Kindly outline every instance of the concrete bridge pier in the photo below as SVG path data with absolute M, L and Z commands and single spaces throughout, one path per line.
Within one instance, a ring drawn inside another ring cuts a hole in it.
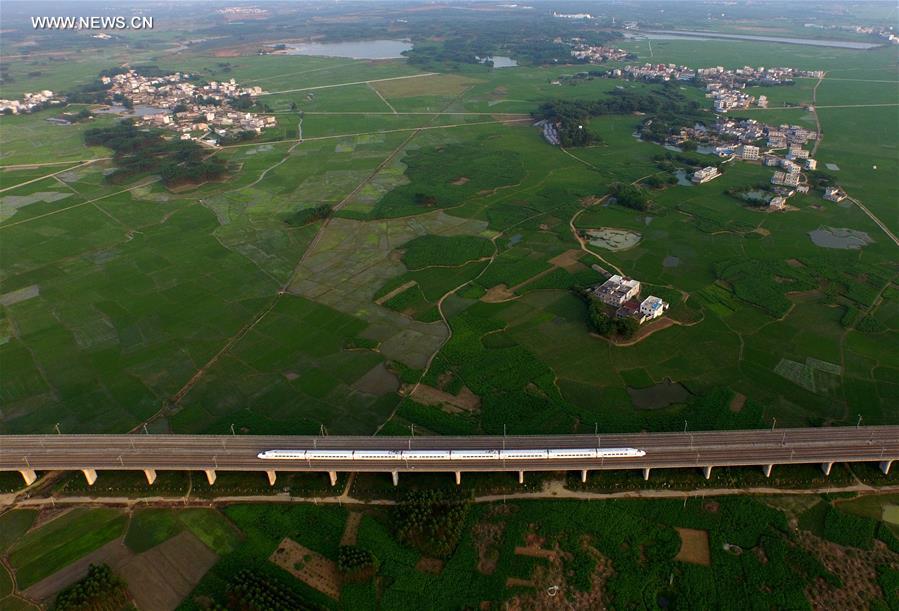
M 97 474 L 95 469 L 86 468 L 81 470 L 84 475 L 89 486 L 91 486 L 95 483 L 97 478 Z
M 276 471 L 274 470 L 267 470 L 266 473 L 270 486 L 274 486 L 275 485 L 276 477 Z
M 710 465 L 708 466 L 703 467 L 703 473 L 704 477 L 706 480 L 710 479 L 713 467 L 713 466 Z
M 455 474 L 455 481 L 456 485 L 461 485 L 461 473 L 460 471 L 456 471 Z
M 518 482 L 519 484 L 523 484 L 524 482 L 524 471 L 522 470 L 521 469 L 518 473 Z
M 392 471 L 391 473 L 393 484 L 394 486 L 398 486 L 398 471 Z
M 152 485 L 155 481 L 157 477 L 156 470 L 151 468 L 148 468 L 143 470 L 143 471 L 148 482 L 148 485 Z
M 643 477 L 645 481 L 649 480 L 651 468 L 647 467 L 642 470 L 643 472 Z M 708 480 L 708 475 L 707 478 Z
M 204 471 L 208 481 L 209 485 L 211 486 L 215 483 L 217 476 L 215 469 L 205 469 Z
M 825 476 L 829 476 L 831 472 L 833 464 L 833 462 L 826 462 L 821 464 L 821 468 Z
M 763 465 L 763 471 L 766 478 L 770 478 L 773 468 L 774 464 L 769 464 L 767 465 Z
M 35 471 L 31 469 L 20 469 L 19 472 L 22 476 L 25 482 L 26 486 L 30 486 L 36 481 L 37 477 Z
M 893 460 L 887 460 L 887 461 L 883 461 L 879 463 L 880 468 L 882 472 L 886 475 L 888 475 L 890 471 Z
M 588 470 L 584 469 L 582 470 L 581 471 L 581 482 L 585 484 L 587 480 Z
M 328 474 L 330 481 L 331 487 L 336 486 L 337 480 L 337 472 L 335 471 L 329 471 Z

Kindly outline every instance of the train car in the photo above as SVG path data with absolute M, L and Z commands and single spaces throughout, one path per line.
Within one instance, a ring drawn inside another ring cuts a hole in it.
M 403 460 L 422 461 L 432 461 L 451 460 L 451 451 L 433 451 L 411 450 L 405 450 L 401 452 Z
M 597 458 L 598 449 L 592 448 L 573 448 L 571 449 L 551 449 L 547 451 L 548 457 L 550 459 L 590 459 Z
M 549 456 L 547 450 L 511 449 L 509 450 L 501 450 L 499 453 L 499 457 L 504 460 L 534 460 L 547 459 Z
M 632 448 L 610 448 L 606 449 L 601 449 L 597 450 L 597 458 L 607 458 L 640 457 L 645 456 L 646 452 L 643 450 Z
M 306 450 L 305 454 L 305 458 L 309 460 L 353 460 L 353 451 L 327 450 L 317 449 L 319 450 Z
M 267 460 L 302 460 L 306 458 L 306 450 L 267 450 L 257 454 L 257 458 Z
M 451 450 L 451 460 L 499 460 L 499 451 L 495 450 Z
M 368 450 L 362 451 L 357 450 L 352 452 L 352 456 L 353 460 L 400 460 L 402 457 L 402 452 L 389 450 L 371 451 Z

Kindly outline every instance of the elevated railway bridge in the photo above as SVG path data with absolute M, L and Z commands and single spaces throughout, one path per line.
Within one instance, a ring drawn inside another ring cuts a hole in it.
M 390 472 L 395 485 L 402 472 L 451 472 L 459 483 L 463 472 L 517 472 L 521 483 L 527 471 L 579 471 L 583 482 L 590 471 L 617 470 L 641 470 L 646 480 L 654 468 L 700 469 L 708 479 L 715 467 L 759 466 L 768 477 L 776 465 L 818 464 L 827 475 L 834 463 L 872 462 L 887 474 L 899 456 L 899 426 L 867 426 L 746 430 L 584 435 L 371 437 L 339 436 L 163 435 L 137 434 L 107 435 L 0 435 L 0 471 L 18 471 L 29 486 L 41 471 L 82 471 L 89 484 L 95 483 L 98 471 L 143 471 L 150 485 L 155 481 L 157 471 L 203 471 L 212 485 L 218 471 L 264 472 L 273 486 L 278 472 L 328 472 L 332 485 L 336 484 L 338 472 Z M 528 458 L 508 459 L 498 457 L 502 450 L 584 449 L 634 448 L 646 452 L 641 456 Z M 404 450 L 422 453 L 465 450 L 498 451 L 493 458 L 410 460 L 401 457 Z M 267 460 L 257 457 L 267 450 L 334 450 L 338 458 Z M 345 453 L 356 451 L 393 453 L 390 458 L 355 460 Z

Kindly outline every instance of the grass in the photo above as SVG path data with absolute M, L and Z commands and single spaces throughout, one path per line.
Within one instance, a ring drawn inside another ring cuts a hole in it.
M 17 584 L 20 589 L 24 589 L 72 562 L 120 536 L 126 527 L 127 516 L 119 510 L 102 508 L 94 509 L 76 508 L 56 519 L 24 535 L 9 549 L 8 556 L 10 564 L 16 571 Z

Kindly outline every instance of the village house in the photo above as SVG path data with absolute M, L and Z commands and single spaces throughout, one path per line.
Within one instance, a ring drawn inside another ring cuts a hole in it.
M 759 147 L 751 145 L 745 144 L 738 148 L 739 155 L 742 160 L 753 161 L 758 160 L 760 151 Z
M 669 308 L 669 304 L 660 298 L 655 296 L 650 295 L 640 303 L 639 311 L 643 318 L 643 320 L 651 320 L 659 317 Z
M 691 179 L 694 183 L 701 184 L 713 180 L 721 175 L 716 167 L 708 166 L 694 172 Z
M 786 199 L 781 196 L 775 196 L 770 200 L 768 204 L 769 210 L 777 211 L 784 210 L 786 205 Z
M 618 275 L 613 275 L 601 285 L 594 289 L 594 294 L 600 301 L 616 308 L 621 306 L 628 301 L 640 294 L 641 285 L 639 281 Z
M 847 197 L 845 193 L 838 187 L 826 187 L 824 195 L 824 199 L 835 202 L 839 202 L 843 200 Z

